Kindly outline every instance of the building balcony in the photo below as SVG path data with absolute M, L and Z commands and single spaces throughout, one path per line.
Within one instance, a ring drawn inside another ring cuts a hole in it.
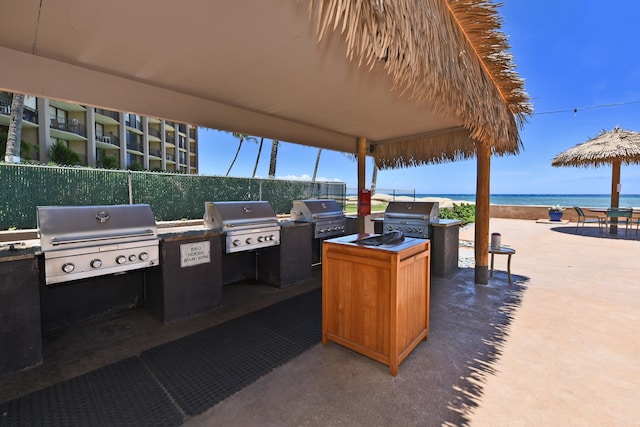
M 125 123 L 127 125 L 126 126 L 143 131 L 143 129 L 142 124 L 140 120 L 137 120 L 127 119 Z
M 96 138 L 96 144 L 102 146 L 106 145 L 109 146 L 115 146 L 119 147 L 120 145 L 120 141 L 118 136 L 112 135 L 104 135 Z
M 158 129 L 157 128 L 149 127 L 148 130 L 149 135 L 152 136 L 159 138 L 161 138 L 161 131 Z
M 128 142 L 127 143 L 127 149 L 130 150 L 132 150 L 141 153 L 143 152 L 142 144 L 138 142 L 132 141 Z
M 161 150 L 153 149 L 149 149 L 149 156 L 155 157 L 160 159 L 162 158 L 162 154 Z
M 25 106 L 23 112 L 23 120 L 30 123 L 37 124 L 38 122 L 37 112 Z M 11 114 L 11 105 L 1 102 L 0 103 L 0 115 L 9 117 Z M 0 123 L 5 125 L 4 120 Z M 7 124 L 8 126 L 8 121 Z
M 72 133 L 86 138 L 86 127 L 84 124 L 80 124 L 76 119 L 73 119 L 71 123 L 61 122 L 57 119 L 53 118 L 50 121 L 50 128 L 61 131 Z
M 166 160 L 169 162 L 175 163 L 175 157 L 176 156 L 169 154 L 166 155 Z
M 99 108 L 95 108 L 95 113 L 103 116 L 109 117 L 117 122 L 119 121 L 119 113 L 115 111 L 108 110 Z

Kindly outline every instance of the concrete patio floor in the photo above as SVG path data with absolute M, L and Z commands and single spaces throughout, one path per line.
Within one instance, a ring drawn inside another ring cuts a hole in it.
M 495 256 L 496 272 L 487 286 L 473 285 L 473 269 L 462 269 L 451 279 L 435 278 L 432 282 L 431 334 L 428 341 L 421 344 L 401 366 L 397 377 L 391 377 L 386 367 L 334 344 L 317 346 L 201 415 L 187 421 L 188 426 L 227 425 L 235 426 L 404 425 L 437 426 L 441 425 L 502 426 L 608 426 L 637 425 L 640 418 L 640 360 L 640 240 L 634 232 L 627 237 L 598 236 L 597 228 L 585 228 L 584 235 L 575 235 L 575 223 L 555 225 L 524 220 L 492 219 L 490 231 L 502 233 L 502 243 L 518 250 L 512 261 L 513 285 L 509 285 L 506 276 L 506 257 Z M 474 228 L 468 227 L 461 231 L 461 240 L 473 241 Z
M 505 256 L 496 256 L 494 275 L 487 286 L 473 284 L 474 268 L 462 268 L 451 279 L 432 278 L 430 336 L 400 366 L 398 376 L 392 378 L 387 367 L 333 343 L 316 346 L 203 413 L 186 420 L 186 426 L 385 426 L 389 425 L 450 426 L 459 425 L 482 426 L 605 426 L 638 425 L 640 393 L 640 310 L 640 237 L 633 231 L 627 236 L 598 236 L 597 227 L 586 227 L 583 236 L 575 233 L 575 224 L 550 224 L 527 220 L 491 219 L 490 232 L 501 232 L 502 243 L 518 250 L 512 261 L 513 285 L 507 281 Z M 184 322 L 163 326 L 140 310 L 67 328 L 46 339 L 44 365 L 0 379 L 0 402 L 92 370 L 280 300 L 321 286 L 318 274 L 306 284 L 283 290 L 255 284 L 225 286 L 223 307 Z M 472 225 L 461 230 L 460 240 L 473 242 L 474 232 Z M 461 248 L 461 257 L 473 256 L 472 249 Z

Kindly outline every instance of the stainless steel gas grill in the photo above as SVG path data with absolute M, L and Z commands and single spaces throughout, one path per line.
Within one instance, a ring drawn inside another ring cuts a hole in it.
M 293 205 L 290 212 L 291 220 L 297 222 L 307 222 L 312 223 L 313 229 L 313 239 L 323 239 L 344 234 L 346 227 L 346 219 L 344 213 L 335 200 L 329 199 L 321 199 L 319 200 L 299 200 L 293 201 Z
M 143 204 L 130 205 L 86 206 L 45 206 L 37 207 L 37 221 L 42 253 L 44 254 L 45 282 L 49 285 L 75 280 L 145 268 L 159 264 L 159 242 L 155 220 L 149 205 Z
M 230 201 L 228 202 L 205 202 L 204 227 L 208 229 L 216 229 L 222 231 L 225 235 L 225 253 L 231 253 L 254 250 L 265 247 L 277 246 L 280 242 L 280 227 L 275 213 L 268 201 Z
M 383 224 L 384 232 L 395 231 L 402 231 L 406 237 L 422 238 L 426 239 L 430 237 L 429 230 L 430 223 L 439 219 L 439 202 L 407 202 L 393 201 L 389 203 L 384 215 Z

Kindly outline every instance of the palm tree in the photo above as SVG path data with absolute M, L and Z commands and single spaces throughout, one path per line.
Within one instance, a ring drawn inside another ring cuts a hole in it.
M 311 181 L 311 184 L 309 188 L 308 194 L 308 198 L 311 198 L 315 181 L 316 181 L 317 173 L 318 168 L 321 154 L 323 149 L 322 148 L 318 148 L 315 164 Z
M 256 173 L 258 166 L 261 154 L 261 152 L 263 145 L 264 138 L 260 137 L 259 147 L 256 160 L 253 171 L 252 178 L 255 178 Z
M 239 144 L 234 157 L 227 171 L 225 176 L 228 176 L 237 159 L 238 156 L 243 143 L 246 140 L 252 140 L 252 141 L 257 143 L 257 139 L 244 133 L 235 132 L 231 132 L 233 136 L 239 139 Z
M 21 94 L 15 93 L 12 100 L 10 118 L 10 122 L 6 146 L 5 157 L 4 156 L 5 162 L 12 163 L 20 163 L 20 147 L 22 127 L 22 122 L 24 107 L 24 101 L 25 95 Z
M 247 135 L 242 133 L 236 132 L 232 132 L 233 136 L 239 139 L 239 144 L 234 157 L 227 171 L 225 176 L 228 176 L 233 166 L 236 161 L 242 145 Z
M 375 159 L 373 159 L 373 163 L 372 176 L 371 185 L 370 189 L 371 195 L 374 195 L 375 193 L 377 181 L 378 168 L 375 162 Z
M 272 147 L 271 151 L 269 168 L 268 177 L 271 178 L 275 178 L 276 170 L 277 154 L 279 142 L 278 140 L 272 140 Z

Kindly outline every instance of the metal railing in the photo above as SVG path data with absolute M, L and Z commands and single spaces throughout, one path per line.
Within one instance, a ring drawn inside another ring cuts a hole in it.
M 161 138 L 161 131 L 158 129 L 151 127 L 149 127 L 148 130 L 149 135 L 159 138 Z
M 109 117 L 117 121 L 119 121 L 119 113 L 115 111 L 108 110 L 99 108 L 96 108 L 94 113 Z
M 86 127 L 84 124 L 76 123 L 77 122 L 68 123 L 59 121 L 57 118 L 50 118 L 50 126 L 51 128 L 76 134 L 81 136 L 86 137 L 87 133 L 86 132 Z

